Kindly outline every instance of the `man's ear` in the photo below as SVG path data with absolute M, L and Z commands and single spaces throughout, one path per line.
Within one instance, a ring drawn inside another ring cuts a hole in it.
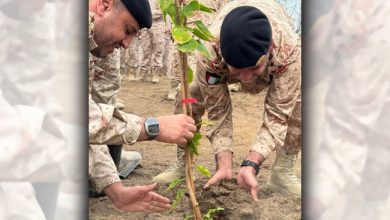
M 99 16 L 103 16 L 105 13 L 113 8 L 113 5 L 115 0 L 101 0 L 98 2 L 97 13 Z

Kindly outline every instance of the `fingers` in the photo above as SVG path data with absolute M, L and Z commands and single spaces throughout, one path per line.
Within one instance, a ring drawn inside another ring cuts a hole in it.
M 257 192 L 257 184 L 256 186 L 252 186 L 250 192 L 251 190 L 251 195 L 254 200 L 254 201 L 258 201 Z
M 183 137 L 179 139 L 178 140 L 176 143 L 182 145 L 183 145 L 187 144 L 188 140 L 185 138 Z
M 195 133 L 197 129 L 195 125 L 193 124 L 188 124 L 188 129 L 190 132 Z
M 195 122 L 194 119 L 189 116 L 185 115 L 186 114 L 181 114 L 181 116 L 185 118 L 186 122 L 190 123 L 188 124 L 193 124 L 194 126 Z
M 167 198 L 154 192 L 150 192 L 150 194 L 152 197 L 152 201 L 163 203 L 168 204 L 170 203 L 170 200 Z
M 149 212 L 162 212 L 170 208 L 171 208 L 170 200 L 169 199 L 158 194 L 154 192 L 150 192 L 149 191 L 148 196 L 150 199 L 150 201 L 147 201 L 143 202 L 143 204 Z
M 143 186 L 143 189 L 141 189 L 145 192 L 154 191 L 156 189 L 157 185 L 157 183 L 153 183 L 153 184 Z
M 250 172 L 248 172 L 240 171 L 237 177 L 237 182 L 240 187 L 244 188 L 249 191 L 250 191 L 251 195 L 251 197 L 255 200 L 253 201 L 258 201 L 257 191 L 258 187 L 258 183 L 256 178 L 254 174 Z
M 161 212 L 165 211 L 170 208 L 172 207 L 170 206 L 172 205 L 163 203 L 155 202 L 151 202 L 149 203 L 145 206 L 147 211 L 150 212 Z
M 192 140 L 194 136 L 195 135 L 191 132 L 188 132 L 188 131 L 183 134 L 185 135 L 183 135 L 186 140 Z
M 185 125 L 185 129 L 192 132 L 192 133 L 196 132 L 196 127 L 194 119 L 186 115 L 182 114 L 179 116 L 184 117 Z
M 213 185 L 217 183 L 221 180 L 220 176 L 217 174 L 215 175 L 209 179 L 207 183 L 205 184 L 203 188 L 205 189 L 212 185 Z

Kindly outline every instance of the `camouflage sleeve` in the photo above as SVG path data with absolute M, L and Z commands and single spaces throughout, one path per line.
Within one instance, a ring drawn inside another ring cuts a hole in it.
M 266 97 L 265 102 L 263 119 L 263 123 L 251 148 L 251 151 L 255 151 L 262 154 L 266 159 L 276 147 L 280 147 L 284 144 L 288 126 L 287 121 L 292 114 L 293 110 L 301 100 L 301 69 L 300 48 L 299 50 L 298 59 L 288 65 L 283 71 L 273 75 L 273 79 Z
M 99 192 L 103 191 L 106 187 L 117 182 L 121 182 L 115 165 L 109 153 L 109 149 L 108 149 L 107 145 L 89 145 L 89 178 L 92 183 L 95 187 L 95 189 Z
M 233 132 L 232 117 L 232 105 L 226 77 L 216 74 L 217 71 L 210 66 L 210 62 L 207 58 L 199 56 L 196 71 L 196 82 L 199 86 L 202 95 L 204 100 L 205 110 L 208 114 L 208 118 L 211 123 L 207 128 L 207 136 L 213 145 L 215 154 L 225 151 L 233 151 L 233 143 L 232 136 Z M 206 77 L 211 74 L 215 74 L 215 80 Z
M 93 100 L 99 103 L 104 103 L 114 105 L 116 104 L 116 98 L 119 91 L 120 85 L 120 49 L 115 49 L 113 53 L 109 55 L 105 58 L 98 58 L 94 66 L 95 69 L 93 78 L 90 83 L 91 89 L 91 93 Z
M 112 105 L 102 104 L 98 104 L 94 102 L 90 95 L 89 100 L 89 144 L 132 144 L 137 140 L 140 133 L 142 129 L 141 121 L 142 121 L 141 117 L 125 113 L 119 110 Z

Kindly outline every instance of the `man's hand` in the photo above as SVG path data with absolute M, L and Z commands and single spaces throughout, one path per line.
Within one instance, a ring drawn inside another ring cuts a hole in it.
M 250 191 L 252 198 L 256 201 L 258 201 L 257 192 L 258 186 L 258 182 L 256 176 L 256 169 L 250 166 L 242 166 L 237 175 L 237 182 L 239 186 L 244 188 L 249 191 Z M 254 151 L 250 151 L 245 160 L 249 160 L 254 162 L 260 165 L 266 159 L 259 153 Z
M 158 194 L 154 192 L 157 185 L 156 183 L 146 186 L 142 186 L 124 187 L 120 181 L 109 186 L 104 189 L 105 194 L 106 194 L 117 208 L 124 211 L 133 212 L 162 212 L 170 208 L 171 208 L 170 201 L 169 199 Z
M 224 179 L 232 179 L 233 175 L 232 174 L 232 152 L 228 151 L 226 152 L 222 152 L 217 154 L 217 169 L 216 173 L 212 176 L 204 186 L 203 188 L 205 189 L 207 188 L 211 185 L 213 185 Z
M 196 130 L 195 121 L 190 117 L 183 114 L 176 115 L 157 117 L 160 125 L 160 134 L 156 138 L 157 141 L 161 142 L 177 144 L 185 144 L 194 137 L 194 133 Z
M 258 186 L 258 182 L 255 174 L 256 172 L 254 168 L 249 166 L 244 166 L 243 168 L 242 166 L 237 175 L 237 182 L 239 186 L 244 188 L 249 191 L 250 191 L 252 198 L 256 201 L 258 201 L 257 192 Z

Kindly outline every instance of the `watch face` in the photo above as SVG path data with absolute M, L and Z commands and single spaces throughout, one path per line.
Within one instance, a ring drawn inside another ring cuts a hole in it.
M 148 129 L 151 134 L 159 134 L 159 125 L 157 124 L 153 124 L 155 125 L 150 125 L 149 124 Z

